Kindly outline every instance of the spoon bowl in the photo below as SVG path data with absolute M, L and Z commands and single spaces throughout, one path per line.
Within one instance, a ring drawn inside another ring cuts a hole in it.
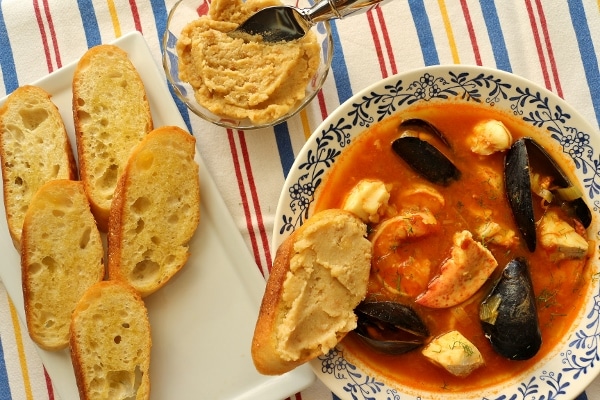
M 290 41 L 303 37 L 310 29 L 316 23 L 333 19 L 339 19 L 354 13 L 362 13 L 377 7 L 390 0 L 321 0 L 309 8 L 301 8 L 290 6 L 279 6 L 267 7 L 255 13 L 228 35 L 235 37 L 241 37 L 249 35 L 260 35 L 267 42 Z
M 264 41 L 270 42 L 289 41 L 299 39 L 309 31 L 313 24 L 307 15 L 305 9 L 301 9 L 291 6 L 271 6 L 263 9 L 254 14 L 236 29 L 228 34 L 233 37 L 242 37 L 245 35 L 258 35 L 262 36 Z

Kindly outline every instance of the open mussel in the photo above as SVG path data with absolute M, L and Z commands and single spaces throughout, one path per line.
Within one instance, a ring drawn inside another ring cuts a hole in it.
M 402 354 L 421 346 L 429 336 L 429 330 L 415 311 L 407 305 L 389 301 L 364 301 L 354 310 L 358 317 L 356 332 L 364 341 L 378 351 L 388 354 Z
M 531 138 L 523 138 L 527 145 L 530 165 L 533 170 L 543 175 L 548 175 L 553 177 L 553 183 L 554 187 L 553 191 L 555 200 L 563 202 L 563 206 L 569 208 L 569 210 L 582 224 L 586 229 L 591 224 L 592 216 L 590 209 L 582 198 L 582 194 L 577 191 L 573 184 L 556 162 L 546 151 L 546 150 Z M 565 194 L 570 192 L 570 195 Z
M 399 127 L 400 138 L 395 139 L 392 143 L 392 148 L 396 154 L 402 158 L 416 173 L 431 182 L 439 185 L 446 186 L 459 179 L 461 174 L 455 165 L 437 148 L 431 143 L 437 141 L 448 147 L 448 143 L 439 130 L 429 123 L 420 119 L 409 119 L 401 123 Z
M 508 263 L 504 269 L 500 279 L 480 307 L 480 317 L 484 333 L 497 353 L 507 358 L 515 360 L 525 360 L 534 356 L 538 351 L 542 342 L 537 313 L 536 301 L 526 259 L 516 258 Z
M 532 173 L 552 178 L 552 186 L 548 192 L 552 203 L 561 202 L 561 206 L 567 208 L 568 212 L 578 219 L 586 229 L 591 223 L 592 217 L 589 208 L 576 189 L 556 162 L 540 145 L 531 138 L 526 137 L 515 141 L 507 153 L 505 160 L 505 184 L 508 200 L 516 223 L 530 251 L 535 251 L 537 239 L 533 202 Z

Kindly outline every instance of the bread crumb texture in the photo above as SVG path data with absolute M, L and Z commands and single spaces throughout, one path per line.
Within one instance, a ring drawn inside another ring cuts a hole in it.
M 22 278 L 25 310 L 28 329 L 31 337 L 40 347 L 50 350 L 57 350 L 68 346 L 71 314 L 82 295 L 92 285 L 104 278 L 104 251 L 101 237 L 89 208 L 89 204 L 81 182 L 68 180 L 55 180 L 47 183 L 36 193 L 25 216 L 22 241 Z
M 113 45 L 99 45 L 88 50 L 78 64 L 73 81 L 73 108 L 79 156 L 82 180 L 86 181 L 86 189 L 93 205 L 105 211 L 106 215 L 96 215 L 102 228 L 105 224 L 102 218 L 107 218 L 116 185 L 131 151 L 153 127 L 152 118 L 143 83 L 137 71 L 129 59 L 126 52 Z
M 15 90 L 0 109 L 0 155 L 2 166 L 4 197 L 8 226 L 15 245 L 19 248 L 24 216 L 32 197 L 43 184 L 52 179 L 74 179 L 76 175 L 74 158 L 61 115 L 51 100 L 49 94 L 40 88 L 32 86 L 24 86 Z
M 283 285 L 282 304 L 284 311 L 277 327 L 277 350 L 283 360 L 293 361 L 317 350 L 323 354 L 333 348 L 345 334 L 356 327 L 356 316 L 352 310 L 365 298 L 369 278 L 372 248 L 371 244 L 366 238 L 366 225 L 348 213 L 334 211 L 326 211 L 310 218 L 315 222 L 305 224 L 294 244 L 294 253 L 290 261 L 290 266 Z
M 200 214 L 199 206 L 200 198 L 199 189 L 198 166 L 194 159 L 195 151 L 195 140 L 192 135 L 176 127 L 162 127 L 151 132 L 134 150 L 123 175 L 123 180 L 117 190 L 109 224 L 109 274 L 112 278 L 125 280 L 140 292 L 142 296 L 149 295 L 162 286 L 177 272 L 183 267 L 189 257 L 189 243 L 198 225 Z
M 150 326 L 145 305 L 134 289 L 115 281 L 103 281 L 91 287 L 81 299 L 74 313 L 71 328 L 71 353 L 81 399 L 141 400 L 149 398 L 150 388 L 149 372 L 151 343 Z
M 214 0 L 211 4 L 209 15 L 203 16 L 187 25 L 182 31 L 177 46 L 180 79 L 189 83 L 194 88 L 196 100 L 214 114 L 225 117 L 240 119 L 248 118 L 255 123 L 265 123 L 283 116 L 304 98 L 307 85 L 316 72 L 320 62 L 320 47 L 313 32 L 298 40 L 290 42 L 267 43 L 256 37 L 251 40 L 230 37 L 227 33 L 233 30 L 241 23 L 258 10 L 268 6 L 281 5 L 278 0 Z

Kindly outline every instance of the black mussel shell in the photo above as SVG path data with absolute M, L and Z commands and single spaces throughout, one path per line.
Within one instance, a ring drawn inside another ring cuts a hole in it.
M 531 186 L 529 160 L 525 141 L 521 140 L 517 140 L 512 145 L 505 157 L 505 168 L 504 172 L 505 180 L 505 189 L 507 194 L 508 200 L 515 222 L 521 233 L 526 243 L 528 248 L 531 252 L 535 251 L 536 245 L 536 228 L 535 224 Z
M 399 125 L 398 130 L 402 137 L 409 136 L 418 137 L 422 138 L 422 136 L 432 136 L 442 141 L 442 143 L 447 147 L 451 147 L 445 136 L 433 125 L 427 121 L 421 119 L 415 118 L 405 120 Z
M 398 303 L 386 301 L 382 302 L 369 301 L 361 303 L 355 310 L 358 317 L 357 326 L 354 332 L 358 334 L 361 339 L 378 351 L 388 354 L 402 354 L 421 346 L 429 335 L 429 330 L 415 311 L 411 307 Z
M 570 206 L 572 209 L 576 217 L 582 224 L 585 228 L 589 227 L 592 221 L 592 215 L 590 209 L 584 200 L 580 197 L 570 202 Z
M 481 308 L 486 307 L 491 303 L 495 303 L 494 310 L 495 315 L 491 322 L 481 321 L 484 332 L 496 352 L 505 357 L 514 360 L 526 360 L 537 354 L 542 342 L 541 332 L 539 326 L 535 296 L 526 260 L 522 258 L 516 258 L 508 263 L 503 271 L 500 279 L 486 299 L 482 303 Z M 480 311 L 480 317 L 484 314 Z
M 394 152 L 398 155 L 418 174 L 432 183 L 444 186 L 447 186 L 460 178 L 460 172 L 448 158 L 435 147 L 429 143 L 416 137 L 402 137 L 393 141 L 392 146 Z

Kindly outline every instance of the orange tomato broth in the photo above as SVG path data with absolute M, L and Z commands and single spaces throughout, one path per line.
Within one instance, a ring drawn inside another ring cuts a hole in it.
M 412 298 L 386 291 L 372 270 L 367 299 L 392 300 L 412 305 L 428 327 L 432 338 L 456 328 L 479 349 L 486 364 L 463 378 L 454 376 L 425 358 L 418 349 L 402 355 L 388 355 L 376 352 L 351 332 L 340 345 L 346 359 L 364 370 L 386 381 L 411 387 L 422 393 L 426 391 L 441 393 L 481 390 L 500 383 L 513 376 L 529 369 L 553 351 L 582 313 L 593 271 L 587 260 L 566 260 L 559 263 L 551 262 L 539 243 L 534 254 L 528 251 L 515 225 L 505 195 L 502 177 L 500 194 L 490 183 L 489 175 L 478 173 L 481 168 L 492 168 L 499 174 L 503 172 L 504 151 L 488 156 L 477 156 L 470 151 L 466 139 L 474 124 L 486 118 L 501 120 L 510 130 L 514 140 L 524 135 L 532 136 L 552 153 L 557 155 L 557 149 L 550 149 L 550 142 L 541 142 L 542 133 L 531 135 L 531 127 L 512 116 L 489 107 L 448 102 L 443 104 L 414 107 L 385 119 L 369 128 L 356 138 L 335 163 L 318 189 L 312 211 L 341 207 L 346 194 L 362 179 L 378 179 L 392 186 L 389 203 L 402 210 L 402 193 L 417 183 L 427 183 L 441 193 L 445 200 L 445 207 L 434 215 L 440 226 L 439 232 L 411 242 L 396 249 L 398 257 L 426 258 L 432 263 L 427 281 L 436 275 L 443 260 L 449 256 L 453 234 L 464 229 L 472 229 L 483 220 L 473 216 L 471 211 L 489 210 L 494 221 L 513 230 L 520 243 L 508 249 L 492 244 L 486 245 L 499 263 L 493 275 L 479 291 L 465 302 L 449 309 L 429 309 L 412 302 Z M 525 361 L 515 361 L 506 359 L 496 353 L 483 333 L 478 313 L 480 303 L 489 292 L 507 262 L 519 255 L 528 260 L 536 298 L 543 345 L 535 357 Z M 429 183 L 412 171 L 392 150 L 390 143 L 399 136 L 397 128 L 401 121 L 410 118 L 421 118 L 436 126 L 448 140 L 453 149 L 447 154 L 462 173 L 460 180 L 444 187 Z M 536 220 L 543 210 L 536 206 Z

